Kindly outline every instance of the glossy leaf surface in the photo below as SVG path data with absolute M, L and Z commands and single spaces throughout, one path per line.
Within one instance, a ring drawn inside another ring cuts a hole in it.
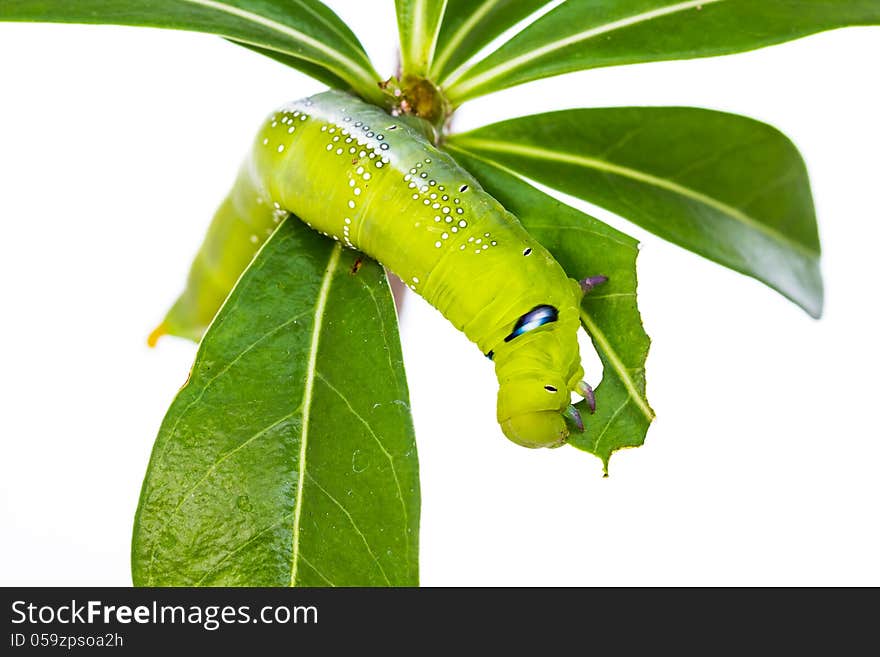
M 455 71 L 499 35 L 543 6 L 548 4 L 549 0 L 449 0 L 440 30 L 431 70 L 431 78 L 442 84 L 446 77 L 454 75 Z
M 821 315 L 823 294 L 819 265 L 820 247 L 808 175 L 797 149 L 786 137 L 772 127 L 741 116 L 701 109 L 666 107 L 633 107 L 568 110 L 518 118 L 450 137 L 451 145 L 497 162 L 529 178 L 604 207 L 685 248 L 768 284 L 815 316 Z
M 279 227 L 242 277 L 204 337 L 189 378 L 172 405 L 160 429 L 144 484 L 134 530 L 132 564 L 135 585 L 249 585 L 286 586 L 415 585 L 418 581 L 419 486 L 417 458 L 393 304 L 382 268 L 359 253 L 343 250 L 291 217 Z
M 434 55 L 441 22 L 446 10 L 447 0 L 395 0 L 396 15 L 400 39 L 401 62 L 404 74 L 422 77 L 426 75 Z
M 317 0 L 75 0 L 3 0 L 0 4 L 0 21 L 20 21 L 127 25 L 188 30 L 216 34 L 255 48 L 279 53 L 280 59 L 312 76 L 319 69 L 325 69 L 329 74 L 318 73 L 322 81 L 342 79 L 361 95 L 376 102 L 382 102 L 382 96 L 377 84 L 379 77 L 354 34 L 330 9 Z
M 825 30 L 854 25 L 880 24 L 880 1 L 869 0 L 568 0 L 529 26 L 497 50 L 452 81 L 448 93 L 453 103 L 525 82 L 574 71 L 607 66 L 664 60 L 696 58 L 741 52 L 787 41 Z

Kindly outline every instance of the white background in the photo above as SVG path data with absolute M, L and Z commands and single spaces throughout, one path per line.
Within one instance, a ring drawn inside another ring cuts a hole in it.
M 723 58 L 604 69 L 536 83 L 473 102 L 460 111 L 455 126 L 464 129 L 508 117 L 564 107 L 640 104 L 694 105 L 743 113 L 779 126 L 799 145 L 810 168 L 825 252 L 826 314 L 818 323 L 762 285 L 687 253 L 597 209 L 595 214 L 641 238 L 640 304 L 653 344 L 648 362 L 649 398 L 658 415 L 645 446 L 613 457 L 610 478 L 602 479 L 599 460 L 571 448 L 534 452 L 508 444 L 493 421 L 496 383 L 486 360 L 421 299 L 408 296 L 402 328 L 422 469 L 422 582 L 426 585 L 785 585 L 880 584 L 878 366 L 877 250 L 880 239 L 878 188 L 880 27 L 831 32 L 767 50 Z M 321 90 L 321 85 L 270 60 L 210 36 L 129 28 L 0 24 L 0 313 L 0 585 L 128 585 L 131 521 L 154 435 L 194 356 L 194 345 L 170 338 L 148 351 L 143 339 L 178 293 L 202 234 L 264 115 L 280 103 Z M 381 73 L 391 73 L 394 57 L 392 2 L 331 2 L 359 34 Z

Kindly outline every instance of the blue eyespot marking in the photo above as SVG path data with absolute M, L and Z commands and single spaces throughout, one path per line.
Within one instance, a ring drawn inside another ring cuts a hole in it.
M 503 342 L 509 342 L 520 335 L 540 327 L 548 323 L 554 322 L 558 320 L 558 311 L 555 307 L 548 305 L 539 305 L 534 308 L 519 318 L 510 335 L 505 338 Z

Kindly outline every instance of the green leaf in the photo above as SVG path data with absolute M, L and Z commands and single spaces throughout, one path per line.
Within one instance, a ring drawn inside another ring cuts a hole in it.
M 229 41 L 274 60 L 284 65 L 300 71 L 332 88 L 346 90 L 350 90 L 350 85 L 344 80 L 323 67 L 304 60 L 295 58 L 280 52 L 263 48 L 231 39 Z
M 589 334 L 604 366 L 603 379 L 595 391 L 597 406 L 595 414 L 591 415 L 583 402 L 579 406 L 585 421 L 585 432 L 571 436 L 570 444 L 601 457 L 607 472 L 609 458 L 615 450 L 642 445 L 654 414 L 647 400 L 645 388 L 645 366 L 650 340 L 643 329 L 636 296 L 637 281 L 636 274 L 637 243 L 634 239 L 587 215 L 539 191 L 496 162 L 476 158 L 450 147 L 458 161 L 477 177 L 486 190 L 517 216 L 526 229 L 552 254 L 570 276 L 579 280 L 592 275 L 606 275 L 610 280 L 585 296 L 581 308 L 582 324 Z
M 529 26 L 497 50 L 453 80 L 449 80 L 448 97 L 455 106 L 467 99 L 533 80 L 590 68 L 664 60 L 704 57 L 741 52 L 787 41 L 818 32 L 853 25 L 871 25 L 880 23 L 880 2 L 872 0 L 593 0 L 589 2 L 569 0 Z
M 330 9 L 317 0 L 75 0 L 1 0 L 0 5 L 0 21 L 23 21 L 127 25 L 189 30 L 216 34 L 237 42 L 283 55 L 283 61 L 312 75 L 319 69 L 325 69 L 331 79 L 342 79 L 361 95 L 374 102 L 381 102 L 383 97 L 377 85 L 379 77 L 354 34 Z M 327 80 L 323 74 L 318 79 Z
M 422 77 L 426 76 L 433 58 L 440 26 L 448 0 L 395 0 L 398 27 L 400 39 L 400 48 L 402 71 L 404 75 Z
M 817 317 L 821 314 L 823 293 L 819 264 L 820 247 L 808 176 L 798 151 L 784 135 L 768 125 L 737 115 L 692 108 L 632 107 L 570 110 L 519 118 L 451 137 L 449 142 L 463 150 L 492 159 L 527 177 L 606 208 L 679 245 L 769 285 Z
M 419 500 L 417 458 L 394 310 L 383 269 L 363 255 L 342 249 L 292 218 L 281 224 L 236 286 L 201 343 L 190 378 L 173 403 L 161 427 L 145 479 L 135 524 L 132 551 L 133 578 L 136 585 L 380 586 L 417 584 Z
M 447 77 L 456 78 L 456 71 L 494 39 L 513 26 L 547 4 L 550 0 L 449 0 L 440 30 L 434 59 L 432 63 L 430 77 L 442 86 Z

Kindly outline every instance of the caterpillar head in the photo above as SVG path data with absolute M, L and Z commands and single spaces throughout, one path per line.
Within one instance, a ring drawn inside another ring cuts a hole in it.
M 538 324 L 536 318 L 546 306 L 540 306 L 523 316 L 505 346 L 498 349 L 495 355 L 496 371 L 499 379 L 498 420 L 505 435 L 513 442 L 531 448 L 560 446 L 567 441 L 572 425 L 583 430 L 579 414 L 571 404 L 570 392 L 582 392 L 581 379 L 583 375 L 577 340 L 579 321 L 575 307 L 554 310 L 554 319 Z

